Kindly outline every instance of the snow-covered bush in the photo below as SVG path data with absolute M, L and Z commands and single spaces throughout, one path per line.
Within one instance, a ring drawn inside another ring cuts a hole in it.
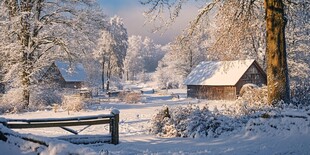
M 263 109 L 268 109 L 271 107 L 265 103 L 267 103 L 267 86 L 259 87 L 253 84 L 247 84 L 243 86 L 240 91 L 240 97 L 236 100 L 236 104 L 232 107 L 226 108 L 225 112 L 226 114 L 239 116 L 244 115 L 248 115 L 254 113 Z
M 55 85 L 51 85 L 46 84 L 39 86 L 33 90 L 30 96 L 30 108 L 34 110 L 43 109 L 47 106 L 50 106 L 56 104 L 60 104 L 62 103 L 62 99 L 61 90 Z
M 216 138 L 225 135 L 231 135 L 245 130 L 246 134 L 255 134 L 259 133 L 272 134 L 278 133 L 275 130 L 283 131 L 288 133 L 291 132 L 306 132 L 304 130 L 309 128 L 310 124 L 309 119 L 309 109 L 298 109 L 294 106 L 289 106 L 283 105 L 280 107 L 270 107 L 266 106 L 265 108 L 258 106 L 253 106 L 247 109 L 242 109 L 238 106 L 225 107 L 219 111 L 216 107 L 212 112 L 206 107 L 200 108 L 197 106 L 189 105 L 186 107 L 179 106 L 174 108 L 165 107 L 159 111 L 151 120 L 151 125 L 150 132 L 153 134 L 164 137 L 179 137 L 202 138 Z
M 242 126 L 243 118 L 241 117 L 237 117 L 220 114 L 218 110 L 212 111 L 211 111 L 207 108 L 205 107 L 201 109 L 197 108 L 191 114 L 189 118 L 190 121 L 187 127 L 187 134 L 192 138 L 216 138 L 223 134 L 228 134 L 232 132 L 241 128 Z
M 22 89 L 16 88 L 12 88 L 5 94 L 0 98 L 0 113 L 11 112 L 18 112 L 22 110 L 23 110 L 24 106 L 22 103 L 22 93 L 23 93 Z
M 118 96 L 119 100 L 122 101 L 126 102 L 127 103 L 136 103 L 140 101 L 141 99 L 141 95 L 140 93 L 132 92 L 128 92 L 122 91 L 124 92 L 120 92 Z
M 82 101 L 80 96 L 76 95 L 64 95 L 63 97 L 62 108 L 67 111 L 69 112 L 70 111 L 79 111 L 83 109 L 84 108 L 84 104 L 83 101 Z
M 256 117 L 249 118 L 247 122 L 244 127 L 247 134 L 267 134 L 272 136 L 275 134 L 281 134 L 286 135 L 291 133 L 308 133 L 310 125 L 308 113 L 310 111 L 299 110 L 301 109 L 288 108 L 285 108 L 278 110 L 275 109 L 264 114 L 268 117 L 262 117 L 254 118 Z M 281 131 L 282 132 L 277 132 L 277 131 Z
M 243 100 L 249 103 L 259 102 L 262 103 L 267 103 L 267 86 L 259 87 L 257 85 L 251 84 L 246 84 L 241 88 L 240 93 L 240 97 L 239 99 Z
M 125 99 L 125 95 L 126 97 L 127 92 L 123 91 L 119 93 L 118 96 L 118 97 L 120 101 L 124 101 Z
M 196 106 L 191 105 L 184 107 L 178 106 L 167 111 L 168 107 L 166 107 L 161 110 L 151 119 L 152 125 L 150 132 L 157 135 L 165 137 L 189 137 L 194 138 L 205 137 L 212 138 L 217 137 L 222 134 L 226 132 L 230 132 L 237 128 L 241 126 L 239 120 L 237 121 L 227 116 L 221 115 L 217 112 L 213 112 L 209 110 L 209 109 L 205 107 L 201 109 Z M 169 114 L 166 112 L 169 111 Z
M 151 120 L 152 125 L 150 131 L 150 132 L 159 136 L 168 137 L 183 137 L 200 138 L 198 137 L 213 138 L 223 135 L 232 134 L 236 132 L 244 131 L 248 134 L 259 134 L 263 133 L 268 134 L 274 134 L 279 132 L 273 130 L 285 131 L 285 133 L 294 132 L 303 132 L 302 130 L 309 128 L 310 124 L 309 121 L 309 108 L 302 108 L 293 104 L 278 103 L 280 104 L 275 107 L 267 104 L 267 90 L 266 86 L 260 88 L 260 87 L 253 85 L 247 85 L 241 89 L 241 95 L 234 105 L 228 106 L 224 105 L 220 111 L 215 108 L 212 112 L 206 107 L 202 108 L 192 105 L 185 107 L 180 107 L 170 108 L 166 107 L 159 111 Z M 303 87 L 299 86 L 298 88 L 302 88 L 300 92 L 295 91 L 295 98 L 298 95 L 299 100 L 295 100 L 298 104 L 309 102 L 308 98 L 309 94 L 309 87 L 304 87 L 308 85 L 304 83 Z
M 158 113 L 154 115 L 151 121 L 151 127 L 150 132 L 157 135 L 167 137 L 183 137 L 182 132 L 186 131 L 186 123 L 188 116 L 191 112 L 192 108 L 183 107 L 179 106 L 173 109 L 168 110 L 170 109 L 166 106 L 164 106 Z
M 42 85 L 36 85 L 31 88 L 30 97 L 30 103 L 27 109 L 23 109 L 26 107 L 23 104 L 23 97 L 22 99 L 23 94 L 23 90 L 20 88 L 10 88 L 7 93 L 2 95 L 0 99 L 0 112 L 18 112 L 22 110 L 37 110 L 41 110 L 46 108 L 46 106 L 50 106 L 54 104 L 60 104 L 62 101 L 62 96 L 60 91 L 59 88 L 54 85 L 50 84 L 46 84 Z

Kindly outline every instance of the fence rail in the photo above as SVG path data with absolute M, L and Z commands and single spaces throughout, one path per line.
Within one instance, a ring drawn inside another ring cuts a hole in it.
M 85 116 L 78 117 L 58 118 L 34 119 L 10 119 L 0 118 L 0 122 L 9 128 L 13 129 L 34 128 L 42 128 L 55 127 L 59 127 L 63 129 L 76 135 L 78 134 L 78 132 L 72 129 L 66 127 L 71 126 L 87 126 L 86 128 L 92 125 L 109 124 L 109 130 L 111 137 L 110 143 L 115 144 L 115 145 L 119 143 L 119 111 L 115 109 L 113 110 L 112 110 L 110 114 L 103 115 Z

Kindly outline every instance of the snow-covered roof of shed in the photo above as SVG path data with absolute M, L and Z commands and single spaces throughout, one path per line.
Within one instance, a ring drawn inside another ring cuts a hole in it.
M 62 76 L 66 82 L 81 82 L 85 80 L 86 78 L 86 73 L 84 68 L 82 64 L 80 63 L 71 63 L 71 66 L 69 62 L 57 61 L 55 61 L 55 64 L 56 66 L 59 70 Z
M 253 63 L 256 60 L 252 59 L 251 60 L 247 60 L 227 61 L 204 61 L 197 65 L 187 77 L 184 82 L 185 85 L 199 85 L 220 86 L 232 86 L 236 84 L 242 76 Z

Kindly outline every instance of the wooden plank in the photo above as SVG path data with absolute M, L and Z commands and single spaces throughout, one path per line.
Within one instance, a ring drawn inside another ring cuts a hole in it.
M 63 122 L 49 122 L 43 123 L 43 122 L 38 123 L 38 122 L 31 123 L 25 124 L 27 123 L 12 123 L 8 122 L 7 125 L 7 127 L 14 129 L 27 128 L 38 128 L 53 127 L 70 126 L 75 126 L 90 125 L 107 124 L 111 123 L 109 119 L 103 119 L 101 120 L 93 120 L 77 121 L 73 121 L 67 122 L 69 121 Z
M 76 135 L 78 135 L 78 132 L 72 129 L 65 127 L 60 126 L 60 128 L 61 128 L 67 131 Z
M 111 118 L 115 116 L 111 114 L 100 114 L 102 115 L 86 116 L 75 117 L 61 118 L 51 118 L 35 119 L 7 119 L 7 122 L 49 122 L 66 121 L 72 121 L 77 120 L 75 121 L 85 120 L 89 120 L 105 118 Z

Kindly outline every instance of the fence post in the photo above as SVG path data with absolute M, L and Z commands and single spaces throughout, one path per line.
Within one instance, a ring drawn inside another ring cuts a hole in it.
M 5 118 L 1 117 L 0 118 L 0 124 L 4 124 L 2 125 L 7 126 L 7 120 Z
M 111 112 L 112 115 L 114 115 L 114 118 L 111 120 L 112 124 L 110 122 L 110 129 L 112 141 L 111 143 L 117 145 L 115 144 L 119 144 L 119 112 L 120 114 L 119 110 L 115 109 L 114 108 Z

